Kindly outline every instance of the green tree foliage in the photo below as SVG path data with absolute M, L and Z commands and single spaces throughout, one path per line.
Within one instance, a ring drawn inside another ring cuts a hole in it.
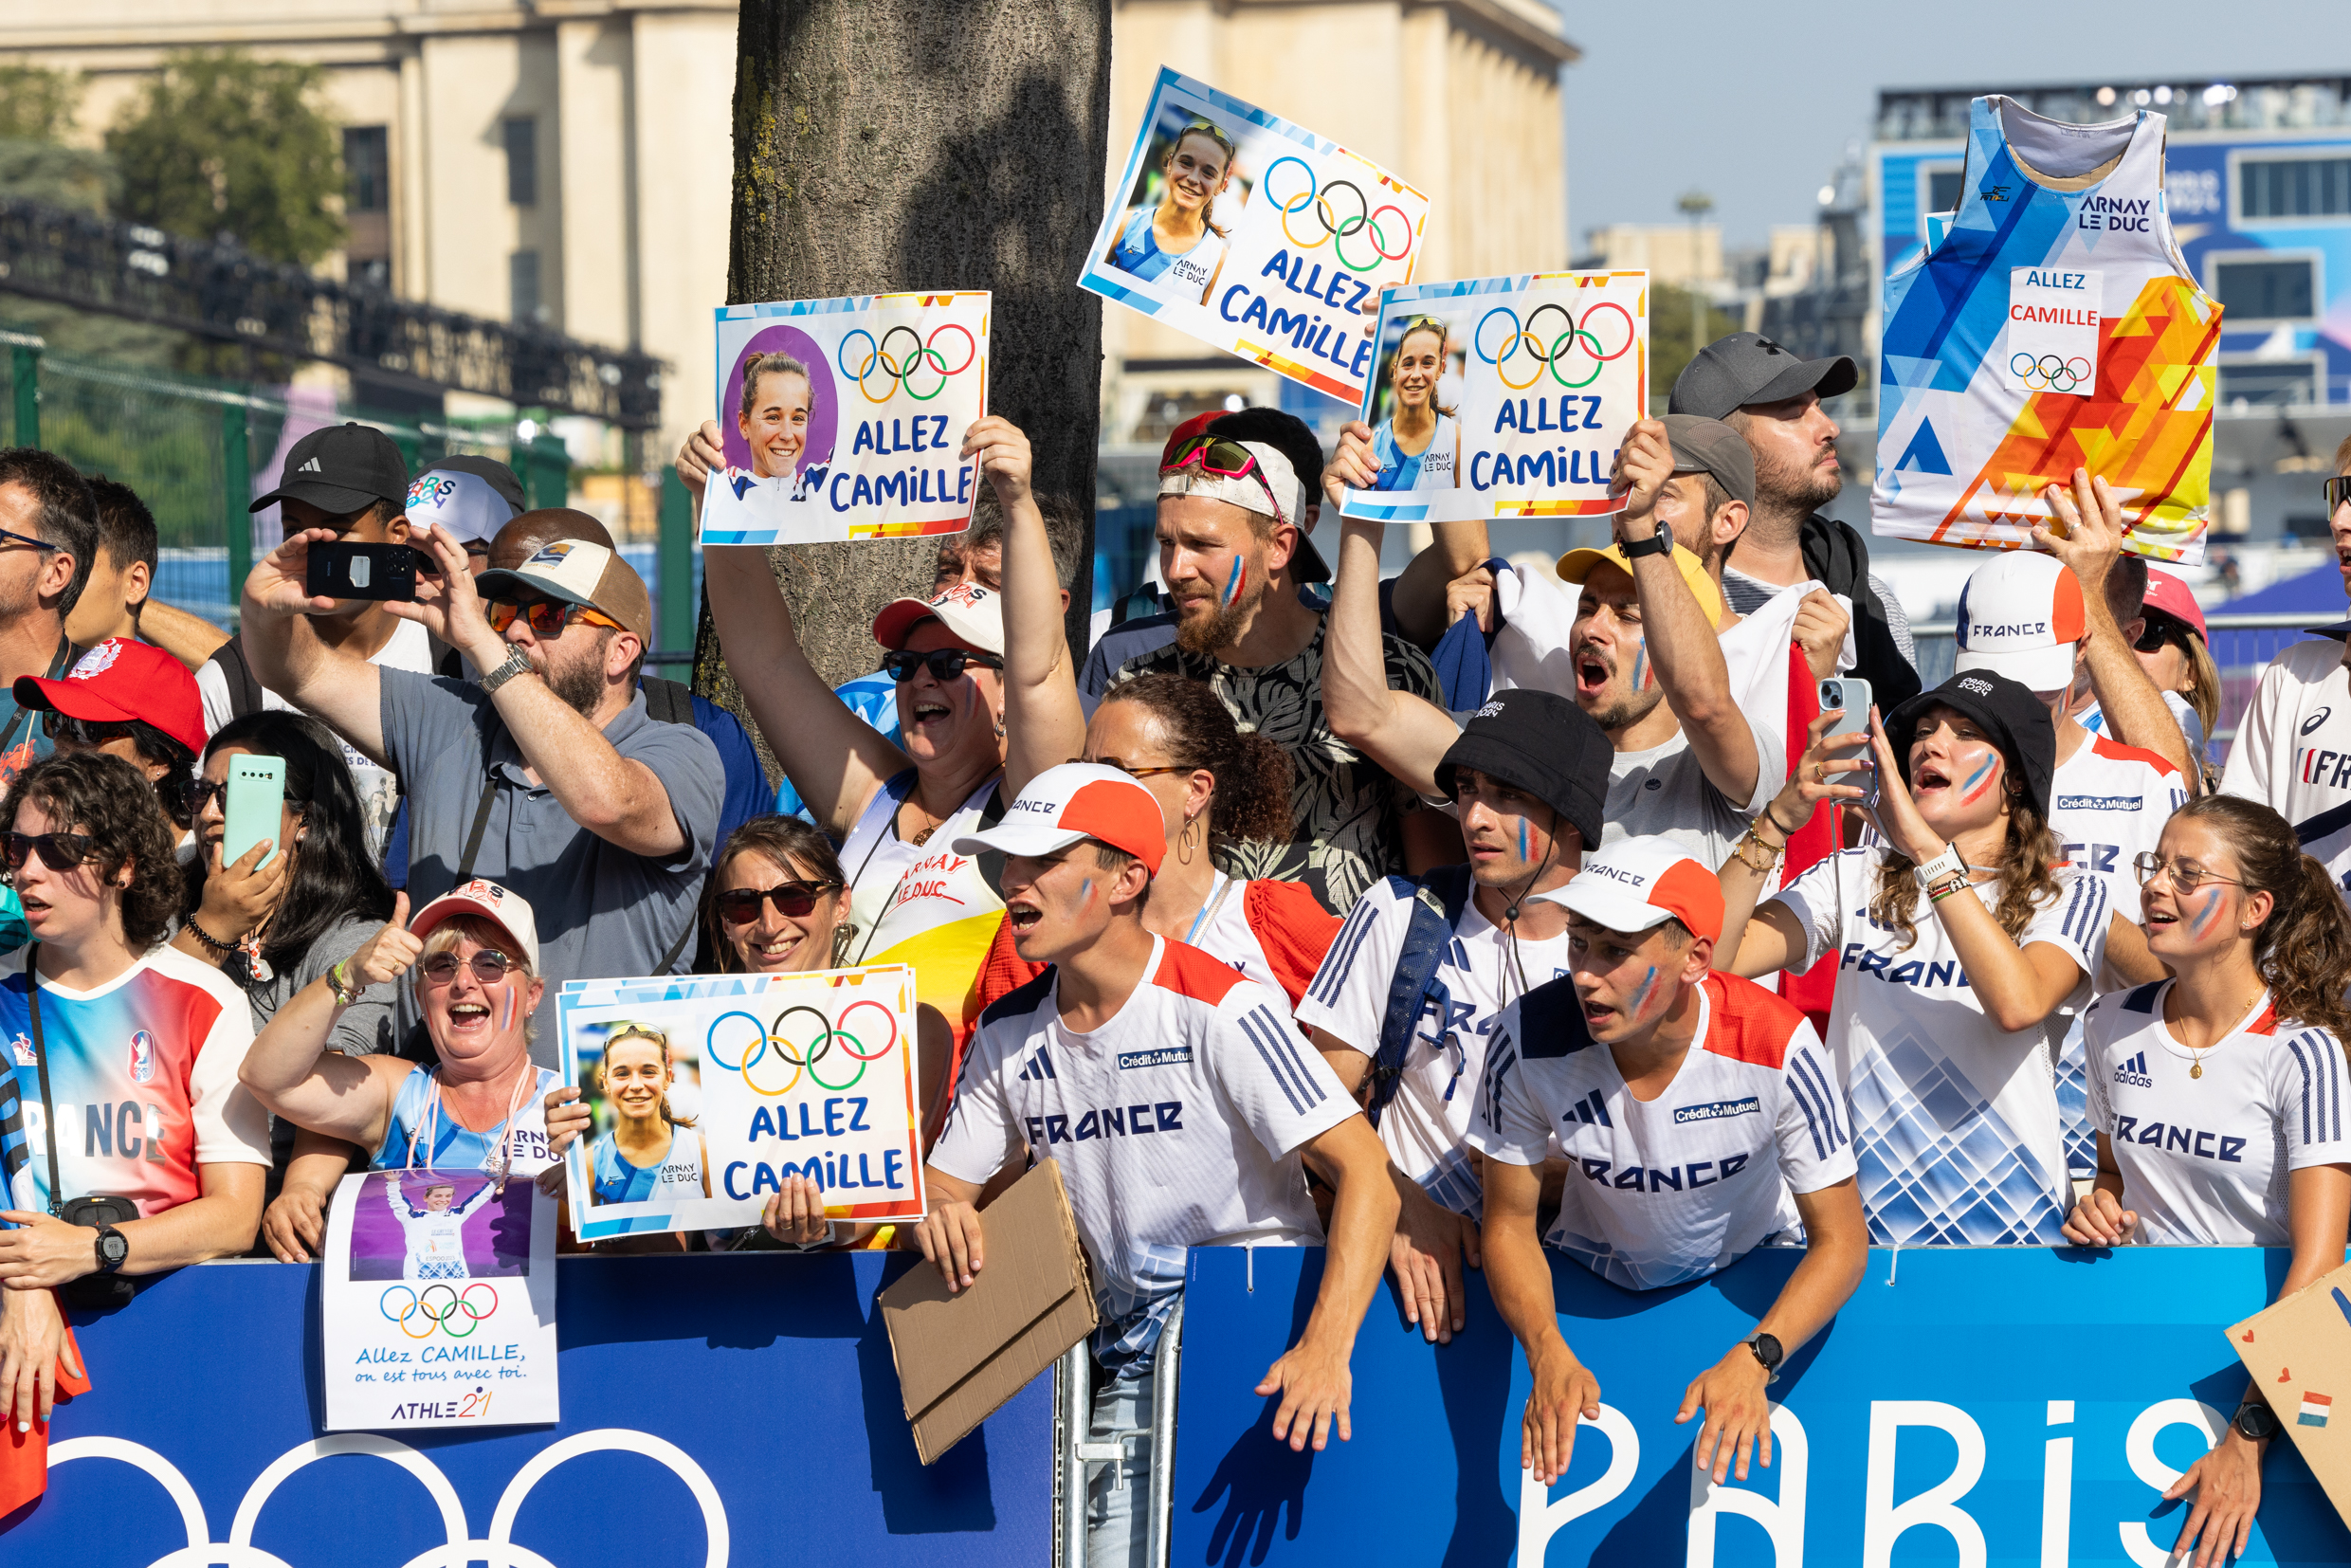
M 23 64 L 0 64 L 0 137 L 61 143 L 72 130 L 84 83 L 78 75 Z
M 1702 340 L 1692 344 L 1693 295 L 1687 290 L 1669 283 L 1652 282 L 1649 307 L 1651 408 L 1654 413 L 1664 413 L 1673 383 L 1700 347 L 1722 337 L 1742 330 L 1744 322 L 1707 304 L 1705 327 Z
M 188 236 L 209 238 L 225 233 L 260 256 L 307 266 L 342 244 L 347 230 L 338 210 L 343 182 L 337 127 L 319 102 L 323 73 L 313 64 L 258 60 L 235 50 L 177 52 L 125 109 L 105 138 L 122 177 L 119 214 Z

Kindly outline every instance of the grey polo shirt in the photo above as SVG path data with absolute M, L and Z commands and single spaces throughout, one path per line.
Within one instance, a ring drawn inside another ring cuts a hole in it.
M 693 726 L 652 721 L 641 693 L 603 732 L 621 757 L 646 763 L 663 782 L 687 843 L 678 856 L 663 861 L 639 856 L 598 837 L 573 821 L 548 787 L 528 782 L 520 751 L 486 696 L 471 684 L 386 668 L 381 671 L 381 721 L 387 756 L 410 800 L 410 904 L 412 911 L 453 888 L 486 781 L 493 784 L 490 810 L 471 874 L 498 883 L 529 902 L 537 923 L 545 990 L 537 1016 L 533 1059 L 551 1067 L 558 1061 L 555 998 L 570 979 L 649 975 L 691 926 L 703 880 L 712 862 L 724 791 L 723 770 L 716 746 Z M 403 988 L 400 1015 L 403 1033 L 417 1020 L 412 994 Z M 681 971 L 693 957 L 690 935 L 665 972 Z

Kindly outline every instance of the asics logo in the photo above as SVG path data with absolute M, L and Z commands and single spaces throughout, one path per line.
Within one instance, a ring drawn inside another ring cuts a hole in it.
M 2305 720 L 2300 727 L 2299 734 L 2306 737 L 2327 720 L 2331 712 L 2331 706 L 2321 708 Z

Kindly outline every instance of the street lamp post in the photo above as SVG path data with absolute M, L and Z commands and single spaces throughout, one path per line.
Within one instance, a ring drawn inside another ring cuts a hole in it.
M 1710 196 L 1702 191 L 1693 188 L 1678 198 L 1677 206 L 1688 218 L 1690 225 L 1689 256 L 1689 285 L 1691 300 L 1692 359 L 1704 345 L 1706 301 L 1701 288 L 1700 225 L 1714 205 Z

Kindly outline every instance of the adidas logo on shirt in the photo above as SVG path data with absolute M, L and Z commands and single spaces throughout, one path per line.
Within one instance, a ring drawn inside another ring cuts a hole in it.
M 1022 1066 L 1016 1076 L 1019 1081 L 1040 1081 L 1054 1080 L 1056 1076 L 1047 1048 L 1041 1047 L 1030 1060 Z
M 1595 1088 L 1587 1097 L 1576 1103 L 1572 1110 L 1561 1118 L 1562 1121 L 1575 1121 L 1586 1125 L 1613 1126 L 1606 1109 L 1601 1091 Z
M 2114 1073 L 2114 1083 L 2143 1088 L 2153 1088 L 2152 1079 L 2149 1073 L 2145 1053 L 2142 1051 L 2118 1066 Z

